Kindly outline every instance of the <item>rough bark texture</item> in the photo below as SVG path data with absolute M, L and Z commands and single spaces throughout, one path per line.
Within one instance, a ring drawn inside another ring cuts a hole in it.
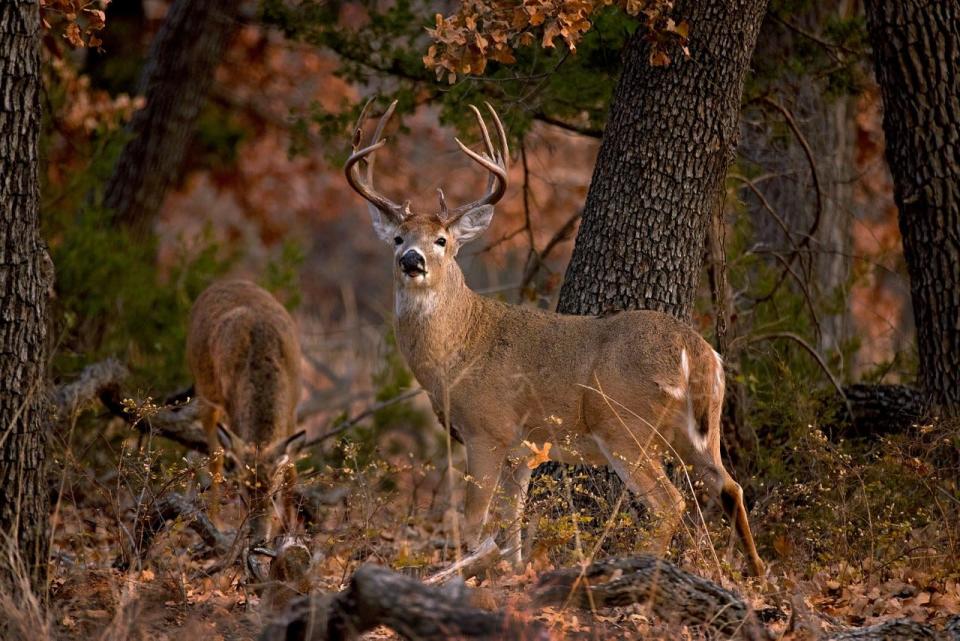
M 463 584 L 440 587 L 425 586 L 417 580 L 378 566 L 364 565 L 355 572 L 346 591 L 335 594 L 318 594 L 295 601 L 286 615 L 266 627 L 260 637 L 261 641 L 332 641 L 358 638 L 364 632 L 383 625 L 397 632 L 402 638 L 425 640 L 462 639 L 550 639 L 549 634 L 543 626 L 533 621 L 526 621 L 508 613 L 490 612 L 469 606 Z
M 917 389 L 902 385 L 856 384 L 842 388 L 853 411 L 853 422 L 843 423 L 830 430 L 830 426 L 823 426 L 837 436 L 860 438 L 877 438 L 886 434 L 903 432 L 922 419 L 924 411 L 923 395 Z M 840 416 L 845 415 L 842 407 L 836 407 L 836 413 Z
M 681 0 L 676 7 L 676 17 L 690 22 L 689 60 L 679 51 L 667 67 L 651 67 L 649 48 L 641 30 L 629 40 L 623 53 L 623 67 L 613 100 L 572 256 L 560 294 L 557 311 L 572 314 L 599 314 L 616 310 L 655 309 L 689 321 L 700 279 L 706 235 L 715 209 L 721 205 L 723 183 L 736 146 L 743 85 L 768 0 Z M 622 487 L 613 473 L 598 472 L 594 490 L 614 505 Z M 559 475 L 559 464 L 546 464 L 535 475 Z
M 875 68 L 883 99 L 887 158 L 894 181 L 894 195 L 900 214 L 899 221 L 910 279 L 919 355 L 919 382 L 932 408 L 953 416 L 960 416 L 960 235 L 960 0 L 868 0 L 865 5 L 869 35 L 874 52 Z
M 242 3 L 234 0 L 177 0 L 170 8 L 163 24 L 153 43 L 141 81 L 141 90 L 147 101 L 146 107 L 136 113 L 128 128 L 132 139 L 125 145 L 105 189 L 104 204 L 114 211 L 115 219 L 140 235 L 149 232 L 169 186 L 176 178 L 196 122 L 213 80 L 214 71 L 233 32 Z
M 535 590 L 535 604 L 539 606 L 553 605 L 562 607 L 571 604 L 582 609 L 617 607 L 638 603 L 648 604 L 653 613 L 668 623 L 703 626 L 725 638 L 737 635 L 747 639 L 766 639 L 765 631 L 748 604 L 737 595 L 708 580 L 685 571 L 671 563 L 651 556 L 642 556 L 594 562 L 587 567 L 556 570 L 541 575 Z
M 287 612 L 264 628 L 260 641 L 329 641 L 355 638 L 381 624 L 407 639 L 554 639 L 543 626 L 521 611 L 484 611 L 470 606 L 470 594 L 462 580 L 439 588 L 426 586 L 415 579 L 378 566 L 363 565 L 354 574 L 347 589 L 335 594 L 315 594 L 294 600 Z M 639 603 L 646 604 L 665 626 L 661 630 L 685 638 L 680 626 L 696 626 L 705 629 L 709 638 L 742 639 L 757 641 L 779 638 L 763 625 L 765 611 L 755 612 L 741 597 L 709 580 L 690 573 L 670 563 L 648 556 L 604 560 L 587 566 L 547 572 L 541 576 L 533 593 L 533 607 L 577 607 L 593 611 Z M 960 641 L 960 615 L 949 618 L 943 630 L 906 620 L 897 620 L 870 627 L 844 630 L 821 636 L 815 628 L 810 632 L 826 640 L 895 641 L 924 638 L 933 641 Z M 774 617 L 784 615 L 779 609 L 772 608 Z
M 0 589 L 9 589 L 11 578 L 29 579 L 33 590 L 43 598 L 46 587 L 48 542 L 48 497 L 44 474 L 44 455 L 48 409 L 45 378 L 47 301 L 53 267 L 39 235 L 38 137 L 41 130 L 39 36 L 39 7 L 36 1 L 7 1 L 0 4 L 0 552 Z M 19 568 L 10 567 L 8 550 L 19 553 Z M 22 584 L 13 585 L 15 595 Z
M 690 60 L 678 52 L 670 66 L 652 67 L 643 33 L 639 31 L 625 46 L 622 75 L 617 86 L 572 257 L 561 292 L 558 312 L 591 315 L 619 309 L 657 309 L 689 321 L 701 273 L 704 242 L 711 214 L 720 202 L 722 185 L 736 145 L 742 87 L 766 5 L 766 0 L 678 1 L 676 15 L 690 22 Z

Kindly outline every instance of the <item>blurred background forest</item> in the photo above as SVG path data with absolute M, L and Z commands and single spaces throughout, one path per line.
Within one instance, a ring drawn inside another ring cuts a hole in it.
M 368 98 L 378 112 L 395 99 L 399 107 L 379 164 L 379 190 L 430 208 L 440 186 L 453 203 L 474 199 L 484 179 L 452 143 L 479 139 L 466 106 L 491 101 L 505 122 L 512 148 L 511 186 L 488 233 L 459 255 L 471 288 L 509 302 L 556 309 L 623 62 L 621 51 L 645 18 L 614 4 L 591 8 L 589 28 L 533 20 L 520 45 L 477 56 L 469 26 L 443 19 L 476 5 L 442 0 L 345 1 L 113 0 L 109 3 L 44 0 L 42 49 L 41 230 L 55 267 L 50 373 L 56 385 L 76 381 L 86 367 L 113 357 L 129 369 L 121 390 L 142 417 L 191 384 L 184 359 L 186 319 L 192 301 L 210 282 L 227 275 L 250 278 L 278 296 L 299 322 L 305 382 L 300 412 L 311 439 L 343 426 L 297 465 L 323 496 L 313 530 L 315 584 L 335 589 L 363 560 L 424 572 L 454 554 L 442 545 L 462 489 L 446 484 L 447 440 L 423 396 L 379 407 L 416 386 L 392 339 L 391 253 L 372 232 L 364 205 L 342 177 L 353 125 Z M 913 395 L 919 364 L 910 288 L 885 144 L 881 103 L 862 4 L 856 0 L 771 0 L 760 26 L 734 129 L 739 137 L 703 253 L 690 319 L 724 355 L 728 378 L 724 456 L 746 493 L 761 550 L 774 574 L 744 589 L 755 605 L 782 603 L 787 591 L 800 590 L 809 604 L 854 625 L 902 615 L 936 623 L 960 610 L 958 430 L 924 418 Z M 96 403 L 61 418 L 52 440 L 54 525 L 51 574 L 59 615 L 43 626 L 51 636 L 123 638 L 139 627 L 118 614 L 132 602 L 109 569 L 148 488 L 158 495 L 195 477 L 198 463 L 184 448 L 144 437 Z M 226 638 L 250 636 L 250 623 L 223 615 L 256 602 L 233 573 L 193 580 L 195 534 L 177 529 L 135 581 L 162 593 L 152 619 L 137 615 L 151 634 L 212 630 Z M 612 502 L 603 479 L 577 477 L 574 497 L 561 496 L 550 473 L 541 475 L 531 514 L 535 568 L 571 563 L 581 542 L 601 541 L 605 554 L 630 554 L 643 527 L 642 508 L 618 506 L 618 528 L 602 533 Z M 706 546 L 724 547 L 723 529 L 695 534 L 674 550 L 674 559 L 716 579 L 741 571 L 738 560 L 714 564 Z M 649 631 L 650 619 L 630 609 L 599 624 L 610 636 Z M 495 599 L 517 599 L 529 577 L 519 575 L 488 585 Z M 697 24 L 678 23 L 652 35 L 682 46 Z M 572 635 L 583 631 L 583 620 L 549 612 L 543 620 Z M 669 66 L 681 51 L 654 48 L 648 64 Z M 541 6 L 565 4 L 525 1 L 532 17 Z

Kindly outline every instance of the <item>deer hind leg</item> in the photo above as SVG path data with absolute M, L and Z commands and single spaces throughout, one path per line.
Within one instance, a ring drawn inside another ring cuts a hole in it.
M 708 487 L 719 500 L 723 509 L 738 537 L 741 541 L 747 554 L 751 573 L 755 576 L 762 576 L 764 569 L 762 561 L 759 557 L 749 523 L 741 486 L 737 483 L 725 469 L 721 463 L 718 452 L 714 460 L 707 464 L 705 476 Z
M 209 455 L 209 470 L 211 477 L 211 483 L 209 493 L 209 513 L 212 519 L 216 520 L 219 510 L 220 494 L 219 490 L 223 477 L 223 452 L 217 434 L 217 425 L 221 415 L 220 409 L 207 403 L 203 403 L 200 414 L 201 421 L 207 440 Z
M 651 551 L 662 556 L 668 551 L 670 542 L 680 525 L 685 511 L 685 502 L 681 494 L 666 474 L 658 457 L 654 452 L 638 452 L 636 446 L 612 450 L 602 438 L 595 436 L 594 439 L 608 464 L 617 474 L 631 492 L 648 507 L 657 523 L 652 533 Z M 630 452 L 631 456 L 638 454 L 631 460 L 616 453 L 617 451 Z
M 504 558 L 519 567 L 522 562 L 522 526 L 525 504 L 532 471 L 527 465 L 522 455 L 515 457 L 508 457 L 501 470 L 499 485 L 499 504 L 497 512 L 503 527 L 501 534 L 503 539 Z

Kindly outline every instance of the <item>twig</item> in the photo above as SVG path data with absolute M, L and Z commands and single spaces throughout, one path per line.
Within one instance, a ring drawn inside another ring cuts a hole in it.
M 823 195 L 818 170 L 813 152 L 808 142 L 799 127 L 791 111 L 777 101 L 765 96 L 759 100 L 763 103 L 770 106 L 782 114 L 786 122 L 792 131 L 803 150 L 809 164 L 816 197 L 816 205 L 814 221 L 804 237 L 801 238 L 800 247 L 807 246 L 820 226 L 823 209 Z
M 843 388 L 822 357 L 808 342 L 798 335 L 792 332 L 783 331 L 751 336 L 738 337 L 734 342 L 742 341 L 748 344 L 764 341 L 780 339 L 785 339 L 794 341 L 807 351 L 816 361 L 822 370 L 827 376 L 835 388 L 839 396 L 843 399 L 851 420 L 855 419 L 851 404 Z
M 569 239 L 582 215 L 582 210 L 578 210 L 558 229 L 540 252 L 536 256 L 536 260 L 529 264 L 524 274 L 519 286 L 521 290 L 525 290 L 536 276 L 544 263 L 548 257 L 559 244 Z
M 305 447 L 312 447 L 321 443 L 347 430 L 368 417 L 385 408 L 417 396 L 424 391 L 422 388 L 416 388 L 405 392 L 397 396 L 374 405 L 364 410 L 357 415 L 337 425 L 329 431 L 306 442 Z

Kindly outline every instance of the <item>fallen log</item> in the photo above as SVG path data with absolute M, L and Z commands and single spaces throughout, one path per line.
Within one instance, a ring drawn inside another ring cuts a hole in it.
M 428 586 L 413 578 L 373 565 L 363 565 L 355 572 L 347 589 L 336 594 L 313 595 L 295 601 L 285 616 L 267 625 L 261 634 L 260 641 L 337 641 L 354 639 L 364 632 L 383 625 L 405 638 L 425 641 L 447 639 L 489 639 L 548 640 L 549 636 L 545 628 L 538 622 L 519 617 L 514 613 L 489 612 L 469 606 L 463 590 Z
M 139 412 L 131 410 L 130 406 L 125 402 L 119 384 L 104 387 L 99 393 L 100 400 L 110 413 L 125 420 L 130 426 L 138 429 L 141 433 L 158 435 L 205 454 L 209 453 L 207 438 L 199 422 L 199 404 L 196 398 L 185 404 L 170 406 L 163 406 Z
M 442 585 L 454 578 L 458 577 L 465 580 L 476 576 L 497 563 L 501 558 L 501 552 L 492 537 L 488 537 L 470 554 L 462 558 L 456 562 L 423 580 L 425 585 Z
M 671 624 L 698 625 L 726 636 L 739 635 L 752 641 L 759 641 L 770 637 L 751 609 L 739 596 L 711 581 L 685 571 L 667 561 L 648 555 L 599 561 L 582 568 L 564 569 L 545 573 L 539 579 L 534 595 L 534 606 L 571 606 L 588 609 L 625 606 L 635 603 L 647 604 L 655 615 Z
M 919 623 L 906 619 L 891 621 L 872 626 L 847 630 L 830 635 L 827 641 L 960 641 L 960 615 L 956 615 L 950 619 L 942 632 L 935 629 L 928 625 Z
M 920 390 L 905 385 L 877 384 L 853 384 L 843 388 L 852 409 L 854 421 L 839 425 L 834 429 L 839 435 L 850 438 L 875 438 L 882 435 L 902 432 L 923 419 L 925 413 L 924 398 Z
M 116 386 L 129 376 L 129 372 L 125 366 L 116 359 L 110 358 L 103 361 L 85 367 L 75 381 L 54 387 L 52 398 L 57 417 L 61 420 L 65 420 L 73 416 L 98 397 L 103 389 L 112 386 Z
M 153 502 L 136 522 L 132 539 L 124 552 L 114 562 L 113 566 L 126 571 L 134 561 L 139 563 L 146 556 L 155 538 L 169 525 L 179 519 L 200 536 L 201 540 L 218 555 L 225 555 L 233 545 L 232 537 L 220 531 L 198 505 L 183 495 L 171 492 Z

